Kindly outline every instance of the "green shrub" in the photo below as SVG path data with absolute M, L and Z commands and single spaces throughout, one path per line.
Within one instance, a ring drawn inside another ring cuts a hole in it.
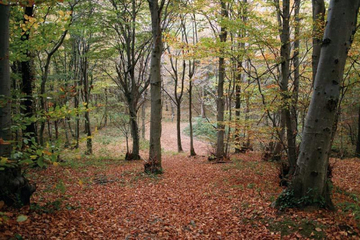
M 195 119 L 195 123 L 193 125 L 193 135 L 196 137 L 205 139 L 210 141 L 216 139 L 216 127 L 215 125 L 210 123 L 205 119 L 200 117 L 196 117 Z M 187 135 L 189 136 L 190 134 L 190 129 L 189 124 L 184 130 L 183 132 Z

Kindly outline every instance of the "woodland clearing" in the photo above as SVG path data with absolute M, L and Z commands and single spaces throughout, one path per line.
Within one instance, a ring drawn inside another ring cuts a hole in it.
M 279 211 L 270 206 L 283 189 L 279 186 L 278 163 L 262 161 L 260 154 L 251 152 L 246 154 L 231 155 L 231 163 L 215 164 L 208 162 L 206 154 L 208 150 L 206 144 L 196 141 L 195 150 L 200 154 L 196 157 L 188 157 L 188 153 L 175 154 L 171 146 L 176 146 L 174 124 L 165 122 L 163 130 L 163 144 L 164 148 L 163 163 L 164 173 L 160 175 L 147 175 L 143 173 L 143 161 L 131 161 L 104 159 L 82 156 L 48 168 L 31 171 L 28 178 L 37 183 L 37 190 L 32 198 L 32 205 L 18 210 L 1 208 L 0 239 L 300 239 L 305 238 L 324 239 L 359 239 L 360 208 L 358 198 L 360 191 L 360 180 L 358 175 L 360 164 L 359 159 L 333 160 L 333 200 L 337 207 L 337 211 L 317 210 L 300 211 L 295 209 Z M 183 135 L 183 142 L 185 150 L 189 140 Z

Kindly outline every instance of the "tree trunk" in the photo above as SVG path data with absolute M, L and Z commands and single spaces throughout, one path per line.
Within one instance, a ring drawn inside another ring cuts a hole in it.
M 107 126 L 108 118 L 108 91 L 107 86 L 104 90 L 105 99 L 104 112 L 103 117 L 99 125 L 99 129 Z M 104 120 L 104 122 L 102 125 L 102 120 Z
M 10 76 L 9 53 L 9 22 L 10 8 L 9 6 L 0 4 L 0 100 L 0 140 L 3 140 L 0 144 L 0 156 L 10 157 L 11 151 L 11 146 L 9 142 L 12 139 L 10 130 L 11 126 L 11 85 Z M 3 143 L 4 140 L 6 143 L 7 144 Z
M 285 120 L 286 131 L 287 139 L 287 155 L 290 168 L 290 175 L 295 171 L 296 157 L 296 137 L 295 132 L 293 128 L 292 118 L 291 114 L 290 109 L 291 108 L 289 99 L 292 97 L 289 93 L 288 86 L 290 74 L 290 62 L 289 64 L 290 56 L 290 28 L 289 24 L 290 20 L 290 0 L 284 0 L 282 10 L 282 27 L 280 36 L 281 42 L 281 52 L 280 50 L 282 60 L 281 65 L 281 77 L 280 88 L 282 100 L 281 118 Z
M 183 150 L 181 142 L 181 102 L 179 101 L 176 106 L 177 108 L 177 120 L 176 124 L 177 128 L 177 140 L 178 152 L 183 152 Z
M 145 99 L 141 107 L 141 111 L 142 123 L 142 139 L 145 139 L 146 125 L 145 127 L 146 111 L 146 98 L 144 95 L 144 99 Z M 146 93 L 143 94 L 146 95 Z
M 308 205 L 333 208 L 333 206 L 330 196 L 328 172 L 329 155 L 331 144 L 331 136 L 338 102 L 340 93 L 340 88 L 343 78 L 344 68 L 348 52 L 356 30 L 357 14 L 359 10 L 360 0 L 353 0 L 343 1 L 331 0 L 329 8 L 329 12 L 322 45 L 317 74 L 316 75 L 314 91 L 306 118 L 305 127 L 299 155 L 297 162 L 297 167 L 290 185 L 288 189 L 279 196 L 276 203 L 279 207 L 289 201 L 288 196 L 292 194 L 295 202 L 302 202 L 298 205 Z
M 89 50 L 90 45 L 84 42 L 83 43 L 82 55 L 81 60 L 82 75 L 83 81 L 83 95 L 85 107 L 85 112 L 84 116 L 85 120 L 85 132 L 87 135 L 86 146 L 87 148 L 85 152 L 86 155 L 90 155 L 93 153 L 92 150 L 92 135 L 91 131 L 90 112 L 89 106 L 90 102 L 90 93 L 91 89 L 89 81 L 88 64 L 87 54 Z
M 237 70 L 236 76 L 235 85 L 235 120 L 238 124 L 240 122 L 241 108 L 241 84 L 243 77 L 242 71 L 243 65 L 243 59 L 241 58 L 242 59 L 237 59 L 236 65 L 236 72 Z M 246 23 L 248 19 L 247 14 L 248 10 L 247 9 L 247 0 L 242 0 L 241 9 L 238 13 L 239 17 L 241 17 L 242 20 L 244 24 Z M 240 153 L 241 151 L 241 142 L 240 131 L 240 126 L 237 126 L 235 130 L 235 153 Z M 248 118 L 249 104 L 249 98 L 250 97 L 246 96 L 246 104 L 247 102 L 246 109 L 247 112 L 245 120 L 249 119 Z M 244 51 L 245 49 L 245 43 L 241 41 L 238 45 L 240 51 Z M 241 38 L 245 38 L 247 33 L 246 34 L 246 30 L 241 30 L 238 36 Z
M 235 90 L 235 119 L 236 123 L 239 123 L 240 121 L 241 107 L 241 87 L 240 83 L 241 79 L 241 73 L 238 73 Z M 236 126 L 235 133 L 235 153 L 239 153 L 241 152 L 240 145 L 240 127 L 238 126 Z
M 203 86 L 201 86 L 201 104 L 200 102 L 201 106 L 201 116 L 202 118 L 206 118 L 206 114 L 205 101 L 205 87 Z
M 132 103 L 130 108 L 129 106 L 129 109 L 130 115 L 131 133 L 133 141 L 132 144 L 132 154 L 131 160 L 137 160 L 141 159 L 140 155 L 139 154 L 140 145 L 139 138 L 139 129 L 137 120 L 136 103 Z
M 12 140 L 11 133 L 11 89 L 9 58 L 9 28 L 10 6 L 6 5 L 0 4 L 0 141 L 0 156 L 6 158 L 10 158 L 11 152 L 11 146 L 10 141 Z M 21 174 L 21 170 L 19 166 L 13 167 L 4 167 L 0 171 L 0 201 L 4 201 L 6 205 L 11 206 L 19 207 L 30 204 L 30 198 L 35 189 L 35 187 L 29 184 L 28 180 Z
M 325 7 L 324 0 L 312 0 L 313 28 L 313 43 L 312 64 L 312 80 L 313 78 L 312 84 L 314 84 L 316 74 L 318 65 L 321 48 L 322 39 L 321 38 L 323 35 L 323 28 L 325 21 L 324 22 L 325 12 Z
M 358 115 L 358 133 L 356 147 L 356 157 L 360 157 L 360 107 L 359 105 L 358 112 L 359 110 Z
M 300 19 L 299 17 L 301 0 L 295 0 L 295 9 L 294 13 L 295 23 L 294 37 L 295 35 L 294 45 L 294 49 L 293 64 L 294 70 L 292 98 L 290 109 L 290 117 L 291 115 L 290 122 L 292 131 L 291 135 L 292 139 L 291 140 L 293 147 L 291 154 L 293 155 L 295 163 L 297 158 L 297 152 L 296 139 L 298 131 L 297 111 L 298 99 L 299 88 L 300 78 L 300 68 L 299 70 L 300 64 L 299 58 L 300 40 Z M 290 175 L 294 173 L 290 170 Z M 293 171 L 295 171 L 295 167 L 294 165 Z
M 224 94 L 225 70 L 225 60 L 223 55 L 223 51 L 220 51 L 221 56 L 219 58 L 219 72 L 217 92 L 217 137 L 216 154 L 216 158 L 220 160 L 225 157 L 224 146 L 225 129 L 224 122 L 224 109 L 225 111 Z M 225 44 L 227 37 L 227 32 L 226 27 L 222 26 L 220 34 L 220 42 Z M 221 16 L 225 19 L 228 15 L 227 7 L 224 0 L 221 0 Z
M 153 47 L 151 57 L 150 77 L 150 81 L 151 89 L 150 87 L 151 97 L 151 106 L 150 129 L 149 158 L 145 165 L 144 164 L 145 172 L 152 173 L 162 173 L 161 156 L 161 132 L 162 128 L 161 123 L 162 116 L 161 91 L 161 86 L 162 82 L 161 75 L 161 58 L 163 49 L 162 42 L 161 17 L 161 11 L 165 2 L 163 0 L 160 8 L 157 0 L 148 0 L 151 14 L 152 25 Z
M 189 87 L 188 91 L 189 95 L 189 122 L 190 140 L 190 156 L 196 156 L 196 153 L 194 148 L 193 133 L 192 116 L 192 80 L 190 76 L 189 77 Z M 190 63 L 189 65 L 191 66 Z
M 34 72 L 32 68 L 32 57 L 28 48 L 25 53 L 27 60 L 21 62 L 21 69 L 22 79 L 21 92 L 25 95 L 21 103 L 22 106 L 21 109 L 22 112 L 26 118 L 30 119 L 30 121 L 26 126 L 23 132 L 23 138 L 28 139 L 29 145 L 31 145 L 37 142 L 37 135 L 36 131 L 35 122 L 31 119 L 34 115 L 35 107 L 33 96 L 33 86 L 35 77 L 34 76 Z M 33 16 L 33 6 L 25 7 L 24 10 L 25 15 L 29 16 Z M 24 41 L 29 41 L 29 32 L 24 30 L 21 40 Z M 24 17 L 24 22 L 27 21 Z

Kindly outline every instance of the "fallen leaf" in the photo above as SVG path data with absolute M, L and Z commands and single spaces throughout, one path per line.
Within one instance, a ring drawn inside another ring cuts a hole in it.
M 25 215 L 19 215 L 17 218 L 17 222 L 23 222 L 27 220 L 29 218 Z

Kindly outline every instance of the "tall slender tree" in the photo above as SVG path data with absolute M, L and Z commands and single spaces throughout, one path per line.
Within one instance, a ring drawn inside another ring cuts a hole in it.
M 219 71 L 217 91 L 217 137 L 216 154 L 216 158 L 220 160 L 225 157 L 225 151 L 224 141 L 225 135 L 224 114 L 225 110 L 224 89 L 225 77 L 226 73 L 225 62 L 225 54 L 222 47 L 220 51 L 219 64 Z M 228 16 L 228 9 L 227 4 L 225 0 L 220 0 L 221 10 L 221 17 L 223 22 Z M 221 42 L 223 45 L 226 41 L 228 32 L 226 27 L 222 22 L 219 37 Z
M 162 117 L 161 90 L 162 81 L 161 76 L 161 57 L 163 52 L 162 35 L 162 28 L 161 24 L 163 11 L 165 11 L 166 5 L 166 0 L 161 0 L 160 3 L 156 0 L 148 0 L 151 17 L 151 21 L 153 42 L 151 58 L 150 75 L 150 83 L 151 105 L 150 128 L 149 158 L 150 159 L 144 164 L 145 172 L 154 173 L 162 173 L 161 156 L 161 129 L 162 131 L 161 121 Z
M 27 139 L 29 145 L 37 142 L 37 133 L 35 123 L 36 122 L 31 119 L 34 115 L 35 111 L 35 102 L 33 96 L 33 90 L 34 82 L 35 78 L 34 73 L 35 70 L 33 66 L 33 54 L 31 54 L 30 50 L 27 46 L 23 55 L 27 57 L 20 62 L 21 67 L 20 69 L 22 78 L 21 87 L 21 91 L 24 95 L 23 99 L 21 103 L 22 107 L 21 109 L 22 113 L 27 118 L 31 121 L 27 123 L 25 128 L 23 131 L 23 138 Z M 29 18 L 33 17 L 34 6 L 32 5 L 24 7 L 24 17 L 23 22 L 25 25 Z M 27 29 L 23 29 L 22 34 L 21 40 L 26 47 L 28 42 L 30 39 L 30 31 Z

